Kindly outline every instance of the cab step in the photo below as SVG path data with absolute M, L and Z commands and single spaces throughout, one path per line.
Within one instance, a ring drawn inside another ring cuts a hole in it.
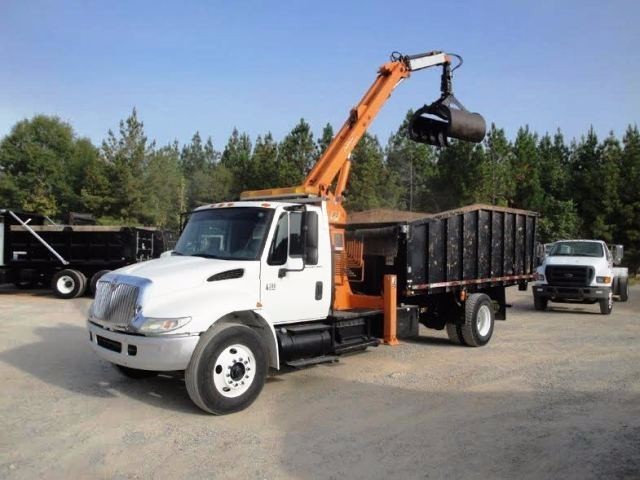
M 312 365 L 323 363 L 336 363 L 340 360 L 337 356 L 333 355 L 327 355 L 305 359 L 293 360 L 285 363 L 287 365 L 294 368 L 300 368 Z

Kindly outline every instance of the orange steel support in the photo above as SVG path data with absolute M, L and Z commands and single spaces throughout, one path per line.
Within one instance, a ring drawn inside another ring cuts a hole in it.
M 345 242 L 344 237 L 347 215 L 342 205 L 342 196 L 347 184 L 351 164 L 350 159 L 351 153 L 397 85 L 412 73 L 410 62 L 402 58 L 384 64 L 379 68 L 377 78 L 360 101 L 350 112 L 349 116 L 324 153 L 313 167 L 301 185 L 292 187 L 242 192 L 241 198 L 247 200 L 270 197 L 317 196 L 327 201 L 332 249 L 332 255 L 341 255 Z M 350 287 L 345 268 L 335 268 L 334 273 L 334 309 L 343 310 L 354 308 L 379 308 L 382 299 L 377 296 L 354 295 Z M 430 65 L 418 66 L 415 70 L 450 62 L 450 58 L 440 52 L 430 52 L 422 57 L 435 59 Z
M 397 332 L 397 279 L 395 275 L 384 275 L 384 290 L 383 292 L 384 306 L 383 310 L 384 314 L 384 343 L 393 346 L 399 344 L 399 342 L 396 336 Z

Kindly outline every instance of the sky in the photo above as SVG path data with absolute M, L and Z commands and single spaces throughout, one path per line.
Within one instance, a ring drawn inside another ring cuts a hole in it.
M 279 140 L 303 117 L 318 136 L 327 121 L 337 130 L 375 78 L 376 72 L 394 50 L 409 55 L 438 49 L 463 55 L 465 65 L 454 73 L 454 93 L 465 106 L 505 130 L 511 139 L 524 124 L 539 133 L 561 131 L 570 139 L 584 134 L 591 125 L 601 138 L 611 131 L 620 136 L 628 124 L 640 123 L 640 4 L 637 0 L 440 1 L 250 1 L 48 1 L 0 0 L 0 137 L 6 135 L 17 121 L 39 114 L 56 115 L 72 125 L 77 134 L 98 143 L 135 107 L 148 135 L 162 145 L 175 140 L 187 143 L 197 130 L 221 149 L 235 126 L 255 137 L 270 131 Z M 397 88 L 369 130 L 385 143 L 410 108 L 415 109 L 439 97 L 439 68 L 417 72 Z

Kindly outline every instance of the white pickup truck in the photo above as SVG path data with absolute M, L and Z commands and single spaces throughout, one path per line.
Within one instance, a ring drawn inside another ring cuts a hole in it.
M 623 267 L 613 267 L 621 262 L 623 254 L 622 245 L 614 245 L 611 249 L 601 240 L 561 240 L 550 245 L 541 263 L 537 268 L 533 288 L 534 306 L 536 310 L 546 310 L 549 301 L 561 303 L 577 303 L 590 304 L 599 303 L 601 314 L 611 314 L 613 306 L 613 297 L 617 297 L 622 301 L 628 301 L 628 269 Z

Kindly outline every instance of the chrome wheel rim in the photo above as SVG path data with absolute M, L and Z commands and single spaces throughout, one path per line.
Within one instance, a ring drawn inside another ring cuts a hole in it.
M 490 330 L 491 326 L 491 313 L 489 307 L 486 305 L 481 305 L 477 313 L 477 330 L 479 335 L 483 337 L 487 336 Z
M 63 275 L 56 281 L 56 287 L 59 292 L 63 294 L 68 294 L 72 292 L 75 286 L 75 280 L 71 276 L 67 275 Z
M 214 365 L 212 374 L 215 387 L 218 393 L 227 398 L 235 398 L 245 393 L 251 386 L 255 377 L 255 371 L 256 363 L 255 358 L 251 350 L 246 346 L 239 344 L 235 344 L 226 347 L 218 356 Z

